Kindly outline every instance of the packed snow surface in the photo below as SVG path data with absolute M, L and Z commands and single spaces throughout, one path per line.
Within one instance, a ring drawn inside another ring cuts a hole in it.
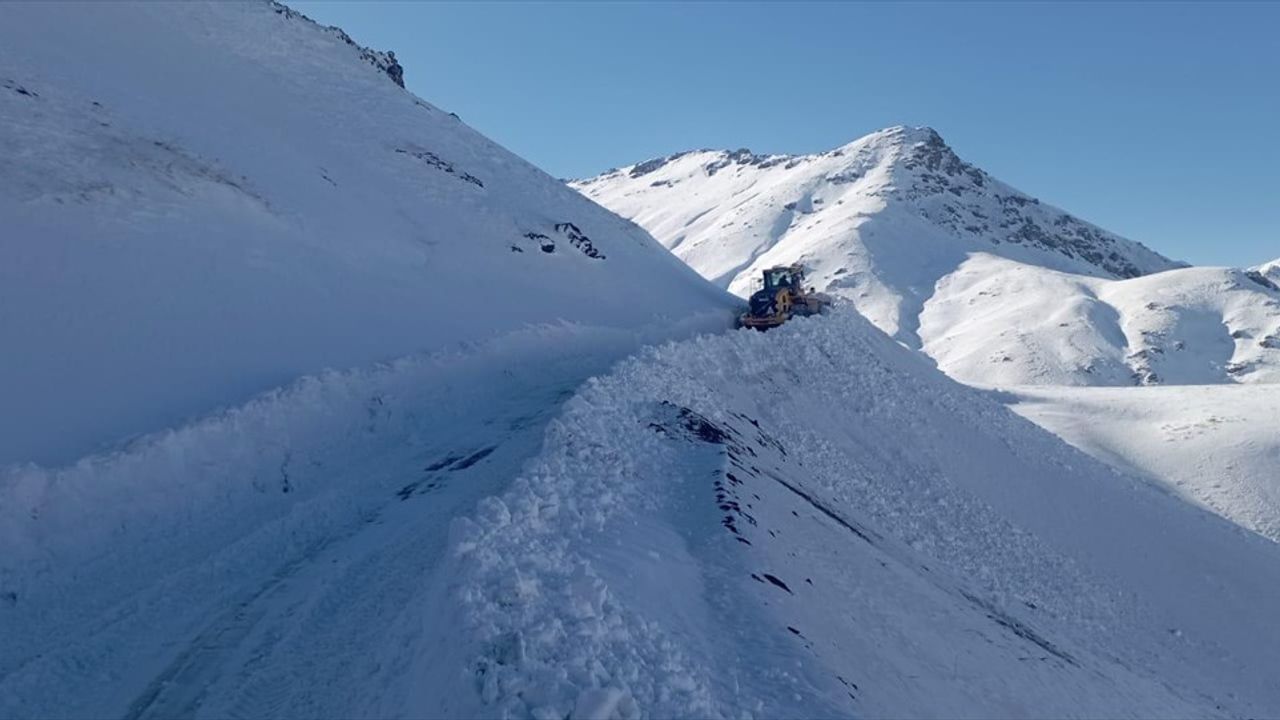
M 727 302 L 645 234 L 395 84 L 382 67 L 386 58 L 276 5 L 265 3 L 32 3 L 5 3 L 0 24 L 0 393 L 9 412 L 0 415 L 0 462 L 66 463 L 105 443 L 163 428 L 328 367 L 355 367 L 558 319 L 631 327 Z

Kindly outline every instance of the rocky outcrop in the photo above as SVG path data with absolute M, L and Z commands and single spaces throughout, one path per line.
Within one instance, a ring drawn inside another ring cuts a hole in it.
M 272 0 L 271 5 L 277 14 L 289 20 L 297 20 L 310 23 L 337 37 L 345 43 L 358 51 L 361 58 L 385 74 L 399 87 L 405 88 L 403 67 L 397 61 L 394 51 L 377 51 L 357 43 L 344 31 L 339 27 L 321 25 L 304 14 L 294 10 L 281 3 Z

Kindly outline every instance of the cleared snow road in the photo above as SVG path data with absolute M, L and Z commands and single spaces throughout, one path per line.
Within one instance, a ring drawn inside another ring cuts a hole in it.
M 497 491 L 518 473 L 522 462 L 538 450 L 546 422 L 581 379 L 576 369 L 564 371 L 531 388 L 520 382 L 508 384 L 505 404 L 486 407 L 486 414 L 467 424 L 443 428 L 431 438 L 440 456 L 425 465 L 420 451 L 393 458 L 368 458 L 369 466 L 353 468 L 350 474 L 403 479 L 403 487 L 386 497 L 386 504 L 305 556 L 284 565 L 261 585 L 250 587 L 230 611 L 213 619 L 132 703 L 127 718 L 213 717 L 303 717 L 376 715 L 377 704 L 401 693 L 408 652 L 416 646 L 425 582 L 445 548 L 451 518 L 471 512 L 477 500 Z

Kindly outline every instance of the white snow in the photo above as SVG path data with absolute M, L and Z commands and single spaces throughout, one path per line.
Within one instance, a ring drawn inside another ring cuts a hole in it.
M 941 282 L 921 313 L 919 331 L 924 351 L 948 374 L 964 382 L 987 385 L 1096 385 L 1244 383 L 1280 383 L 1280 291 L 1258 282 L 1242 271 L 1225 268 L 1185 268 L 1119 281 L 1063 273 L 977 253 Z
M 485 138 L 451 115 L 406 93 L 337 34 L 266 3 L 84 3 L 6 3 L 0 23 L 0 392 L 9 411 L 0 416 L 0 465 L 24 461 L 61 464 L 126 437 L 167 427 L 326 368 L 356 367 L 558 320 L 633 327 L 727 302 L 646 235 Z
M 450 518 L 471 511 L 479 497 L 501 491 L 540 445 L 546 424 L 578 384 L 649 341 L 723 326 L 719 311 L 641 332 L 571 325 L 527 329 L 468 349 L 410 358 L 372 369 L 313 376 L 191 425 L 140 439 L 126 449 L 57 469 L 15 467 L 0 474 L 0 717 L 340 717 L 380 715 L 379 705 L 405 695 L 416 681 L 406 671 L 425 631 L 417 614 L 435 589 L 426 583 L 445 553 Z M 437 601 L 425 620 L 442 624 L 448 603 Z
M 1223 385 L 1141 388 L 1091 388 L 1025 387 L 1008 389 L 1004 394 L 1016 411 L 1101 460 L 1154 482 L 1177 496 L 1211 510 L 1279 543 L 1280 537 L 1280 384 L 1246 386 Z
M 154 717 L 473 716 L 592 717 L 891 715 L 1108 717 L 1269 716 L 1280 706 L 1273 671 L 1280 659 L 1270 600 L 1280 588 L 1280 547 L 1089 459 L 975 391 L 952 383 L 845 308 L 829 318 L 795 321 L 777 332 L 708 336 L 643 352 L 606 375 L 572 389 L 647 338 L 623 331 L 569 326 L 531 330 L 458 353 L 406 360 L 377 370 L 320 376 L 222 415 L 60 471 L 14 471 L 0 483 L 6 553 L 0 569 L 0 696 L 5 717 Z M 718 325 L 716 313 L 649 337 Z
M 1280 284 L 1280 258 L 1277 259 L 1254 268 L 1254 269 L 1274 282 Z
M 768 336 L 744 331 L 650 350 L 583 388 L 549 430 L 544 450 L 508 491 L 453 530 L 465 638 L 448 644 L 470 661 L 463 691 L 449 683 L 420 696 L 408 713 L 514 717 L 566 717 L 601 692 L 621 691 L 648 716 L 1167 717 L 1272 715 L 1280 708 L 1280 645 L 1271 598 L 1280 587 L 1280 547 L 1083 455 L 971 390 L 947 381 L 851 313 L 793 323 Z M 421 678 L 446 674 L 424 650 Z

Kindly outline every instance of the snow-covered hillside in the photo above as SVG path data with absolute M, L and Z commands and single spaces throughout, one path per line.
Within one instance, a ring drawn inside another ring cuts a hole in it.
M 1205 507 L 1245 527 L 1280 543 L 1280 384 L 1244 386 L 1231 385 L 1205 385 L 1193 387 L 1105 388 L 1022 387 L 1001 393 L 1016 411 L 1103 461 L 1164 486 L 1171 493 Z
M 925 352 L 947 373 L 965 382 L 1004 386 L 1029 384 L 1056 385 L 1200 384 L 1232 382 L 1280 382 L 1280 289 L 1256 272 L 1219 268 L 1185 268 L 1119 281 L 1058 272 L 981 253 L 976 254 L 940 282 L 922 311 L 919 332 Z
M 359 47 L 340 31 L 321 27 L 277 5 L 265 3 L 85 3 L 6 3 L 0 13 L 0 394 L 0 465 L 14 461 L 67 462 L 103 443 L 163 427 L 327 367 L 356 366 L 555 320 L 626 326 L 729 304 L 637 227 L 614 216 L 397 85 L 389 56 Z
M 571 184 L 592 199 L 640 224 L 706 278 L 740 295 L 746 295 L 764 266 L 799 261 L 809 267 L 816 287 L 850 299 L 877 326 L 910 346 L 919 348 L 918 317 L 938 282 L 962 265 L 973 252 L 984 252 L 1061 271 L 1105 278 L 1127 278 L 1176 267 L 1177 263 L 1019 192 L 960 159 L 933 129 L 896 127 L 877 132 L 830 152 L 807 156 L 756 155 L 746 151 L 695 151 L 652 160 Z

